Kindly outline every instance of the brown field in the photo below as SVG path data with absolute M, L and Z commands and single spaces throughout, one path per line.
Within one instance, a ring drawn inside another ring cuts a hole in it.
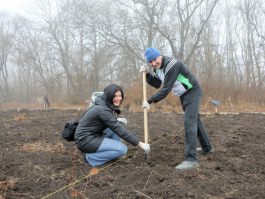
M 78 117 L 81 113 L 77 110 L 63 110 L 54 109 L 50 110 L 22 110 L 18 112 L 14 110 L 0 111 L 0 144 L 1 148 L 0 159 L 0 199 L 5 198 L 9 199 L 20 198 L 77 198 L 100 199 L 148 199 L 205 198 L 215 199 L 232 198 L 265 198 L 265 158 L 264 154 L 265 150 L 265 114 L 203 114 L 202 118 L 209 133 L 215 148 L 215 152 L 207 156 L 199 155 L 200 168 L 195 170 L 178 172 L 173 168 L 183 160 L 184 137 L 183 132 L 183 115 L 176 113 L 163 113 L 159 112 L 149 113 L 149 128 L 151 148 L 151 152 L 146 161 L 141 150 L 136 147 L 129 146 L 128 156 L 113 162 L 101 168 L 100 172 L 94 176 L 89 173 L 91 168 L 83 162 L 82 156 L 75 148 L 74 143 L 62 140 L 60 132 L 65 122 Z M 126 112 L 122 114 L 128 119 L 128 128 L 143 139 L 143 113 L 136 113 Z

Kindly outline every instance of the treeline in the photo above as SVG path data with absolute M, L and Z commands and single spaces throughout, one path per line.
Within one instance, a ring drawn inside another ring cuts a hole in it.
M 234 2 L 214 0 L 118 0 L 64 0 L 58 1 L 47 0 L 43 1 L 36 1 L 34 5 L 28 12 L 26 16 L 11 16 L 6 13 L 0 13 L 0 103 L 15 101 L 28 103 L 34 102 L 38 96 L 48 95 L 53 101 L 62 102 L 82 102 L 94 91 L 101 90 L 109 83 L 117 82 L 123 86 L 132 102 L 139 103 L 141 84 L 140 66 L 145 63 L 143 52 L 148 47 L 156 47 L 165 55 L 174 56 L 188 65 L 200 81 L 204 91 L 205 99 L 216 98 L 224 101 L 229 99 L 235 103 L 243 99 L 253 103 L 265 103 L 265 32 L 264 28 L 265 4 L 263 0 L 238 0 Z M 130 93 L 134 88 L 138 86 L 138 92 Z

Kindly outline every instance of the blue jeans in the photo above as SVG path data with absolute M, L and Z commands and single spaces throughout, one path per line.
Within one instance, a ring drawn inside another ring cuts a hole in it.
M 103 131 L 104 135 L 105 138 L 103 140 L 97 151 L 93 153 L 86 153 L 85 156 L 88 163 L 93 167 L 97 166 L 102 165 L 107 162 L 111 160 L 122 156 L 126 154 L 127 152 L 127 146 L 121 142 L 119 137 L 111 130 L 108 128 Z

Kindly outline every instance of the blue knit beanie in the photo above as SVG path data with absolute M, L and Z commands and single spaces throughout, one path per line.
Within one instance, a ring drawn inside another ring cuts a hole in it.
M 146 59 L 149 63 L 154 60 L 159 56 L 162 54 L 155 48 L 147 48 L 145 52 L 145 57 Z

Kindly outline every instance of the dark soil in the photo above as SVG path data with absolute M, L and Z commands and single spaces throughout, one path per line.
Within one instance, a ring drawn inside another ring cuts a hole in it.
M 13 111 L 0 111 L 0 145 L 1 149 L 0 158 L 0 198 L 56 198 L 123 199 L 143 199 L 210 198 L 265 198 L 265 114 L 234 114 L 226 115 L 220 114 L 202 115 L 202 119 L 208 131 L 215 148 L 215 152 L 209 156 L 199 155 L 200 169 L 185 171 L 176 171 L 174 167 L 183 160 L 184 141 L 183 126 L 183 115 L 175 113 L 149 113 L 149 129 L 151 148 L 151 153 L 145 161 L 142 150 L 137 147 L 129 146 L 128 156 L 104 166 L 97 175 L 89 176 L 91 167 L 84 162 L 81 154 L 75 147 L 74 143 L 62 140 L 60 132 L 66 121 L 77 118 L 80 113 L 76 110 L 59 110 L 31 111 L 23 110 L 19 112 Z M 128 120 L 128 129 L 135 133 L 143 140 L 143 113 L 127 113 L 123 114 Z

